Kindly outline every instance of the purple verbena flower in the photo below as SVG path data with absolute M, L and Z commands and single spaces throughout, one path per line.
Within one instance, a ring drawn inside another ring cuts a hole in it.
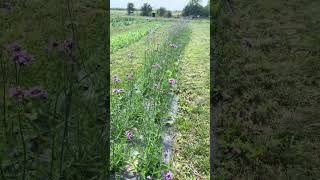
M 70 40 L 65 40 L 63 44 L 63 46 L 65 53 L 71 53 L 73 49 L 74 45 L 72 41 Z
M 165 175 L 165 180 L 172 180 L 173 178 L 172 172 L 170 171 L 168 171 Z
M 15 88 L 10 88 L 9 91 L 9 96 L 15 98 L 15 99 L 20 101 L 27 95 L 26 90 L 23 89 L 19 87 L 13 87 Z
M 20 65 L 26 65 L 31 63 L 33 59 L 33 57 L 24 50 L 22 49 L 21 45 L 20 45 L 16 42 L 15 42 L 8 45 L 7 48 L 10 54 L 13 59 L 14 62 Z
M 125 130 L 125 134 L 128 140 L 132 140 L 134 135 L 133 134 L 131 131 L 127 130 L 126 132 Z
M 114 89 L 113 92 L 117 94 L 120 94 L 121 93 L 125 91 L 122 89 Z
M 151 180 L 152 179 L 150 175 L 149 174 L 146 178 L 147 180 Z
M 15 51 L 13 54 L 13 58 L 14 62 L 20 65 L 26 65 L 31 63 L 33 59 L 33 57 L 27 53 L 27 52 L 23 50 L 18 50 L 20 51 Z
M 173 86 L 174 85 L 176 84 L 176 80 L 174 79 L 169 79 L 168 81 L 169 85 Z
M 114 75 L 112 79 L 113 81 L 119 83 L 117 82 L 121 82 L 121 80 L 118 75 Z
M 48 95 L 46 91 L 43 90 L 39 87 L 33 87 L 27 91 L 27 96 L 38 98 L 38 97 L 41 98 L 42 98 L 46 99 Z

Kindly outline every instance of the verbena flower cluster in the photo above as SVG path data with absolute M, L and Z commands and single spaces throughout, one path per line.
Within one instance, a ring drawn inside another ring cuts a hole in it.
M 22 48 L 19 44 L 15 42 L 16 43 L 9 44 L 7 47 L 8 50 L 11 57 L 14 62 L 20 65 L 26 65 L 30 64 L 33 60 L 33 58 L 29 53 L 28 55 L 27 51 Z
M 22 99 L 27 97 L 36 98 L 47 99 L 48 95 L 48 93 L 44 90 L 39 87 L 33 87 L 29 89 L 25 89 L 20 87 L 14 87 L 9 89 L 9 96 L 18 100 L 22 100 Z
M 124 132 L 126 133 L 125 134 L 128 140 L 132 140 L 134 136 L 132 132 L 128 130 Z

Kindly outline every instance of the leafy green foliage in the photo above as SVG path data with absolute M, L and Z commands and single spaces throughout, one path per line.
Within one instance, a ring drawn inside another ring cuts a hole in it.
M 204 17 L 208 17 L 209 15 L 209 6 L 204 7 L 199 3 L 201 2 L 197 1 L 191 0 L 184 8 L 182 12 L 183 17 L 184 16 L 188 16 L 192 15 L 195 16 L 199 15 Z
M 146 19 L 132 17 L 124 16 L 112 16 L 112 18 L 110 18 L 110 23 L 111 27 L 115 27 L 128 26 L 135 24 L 141 23 L 145 23 L 149 21 Z

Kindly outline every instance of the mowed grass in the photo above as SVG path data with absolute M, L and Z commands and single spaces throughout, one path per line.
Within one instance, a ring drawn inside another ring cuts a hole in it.
M 177 133 L 174 145 L 174 151 L 173 164 L 177 179 L 209 179 L 209 130 L 210 112 L 209 108 L 210 98 L 210 34 L 209 21 L 205 21 L 201 22 L 193 21 L 190 26 L 192 32 L 190 41 L 184 52 L 180 65 L 180 69 L 178 81 L 179 87 L 179 92 L 178 96 L 179 100 L 179 107 L 177 119 L 174 125 Z
M 218 59 L 217 78 L 214 100 L 218 101 L 218 119 L 216 159 L 216 179 L 320 179 L 320 163 L 319 118 L 320 96 L 319 92 L 320 80 L 319 46 L 320 42 L 319 28 L 320 11 L 316 10 L 320 7 L 320 1 L 304 0 L 280 1 L 249 0 L 245 1 L 238 0 L 223 7 L 224 14 L 219 15 L 219 19 L 215 22 L 218 29 L 217 33 L 219 58 Z

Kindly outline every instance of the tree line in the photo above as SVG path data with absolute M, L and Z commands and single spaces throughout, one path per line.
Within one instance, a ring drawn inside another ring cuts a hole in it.
M 207 4 L 209 5 L 203 6 L 201 4 L 201 0 L 190 0 L 190 1 L 184 8 L 181 15 L 184 16 L 192 16 L 209 17 L 210 13 L 210 3 Z M 144 3 L 142 7 L 140 9 L 140 15 L 143 16 L 151 16 L 153 11 L 153 10 L 152 6 L 148 3 Z M 160 7 L 160 8 L 156 10 L 156 14 L 161 17 L 168 17 L 168 18 L 172 17 L 172 11 L 168 10 L 164 7 Z M 133 3 L 128 3 L 127 6 L 127 11 L 128 15 L 132 14 L 133 12 L 137 10 L 134 5 Z

